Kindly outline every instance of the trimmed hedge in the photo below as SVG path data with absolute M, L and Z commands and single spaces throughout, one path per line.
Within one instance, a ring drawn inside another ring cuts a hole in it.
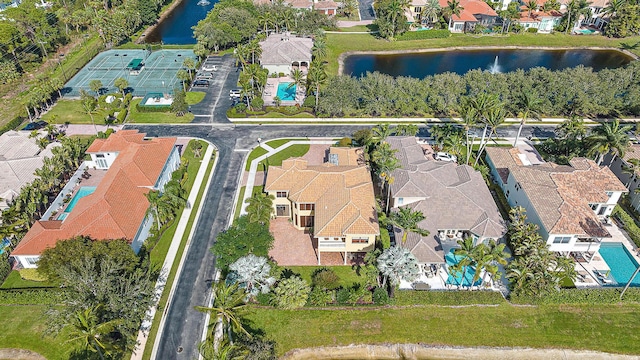
M 399 35 L 396 39 L 400 41 L 410 40 L 431 39 L 442 38 L 446 38 L 451 36 L 451 32 L 446 29 L 440 29 L 438 30 L 434 30 L 414 31 L 406 32 L 401 35 Z
M 389 249 L 391 245 L 390 236 L 388 230 L 384 227 L 380 226 L 380 239 L 383 250 Z
M 16 117 L 10 121 L 1 128 L 0 129 L 0 135 L 15 129 L 23 123 L 24 118 L 20 117 Z
M 619 301 L 622 288 L 589 288 L 587 289 L 561 289 L 560 291 L 554 292 L 543 297 L 519 296 L 511 296 L 510 301 L 515 304 L 616 304 L 621 302 L 630 303 L 636 303 L 640 302 L 640 288 L 629 288 L 625 293 L 623 300 Z
M 628 234 L 636 245 L 640 247 L 640 229 L 637 225 L 634 220 L 623 208 L 618 205 L 616 205 L 612 214 L 612 215 L 622 223 L 624 229 Z
M 495 304 L 502 304 L 506 302 L 501 293 L 492 291 L 426 291 L 404 290 L 397 290 L 393 302 L 396 305 L 417 305 L 421 304 L 436 305 L 471 305 L 480 304 L 484 305 Z
M 52 305 L 61 304 L 65 297 L 65 290 L 59 289 L 26 289 L 22 290 L 0 290 L 0 305 Z
M 152 106 L 148 106 L 137 104 L 136 103 L 136 108 L 138 112 L 168 112 L 172 109 L 170 105 Z

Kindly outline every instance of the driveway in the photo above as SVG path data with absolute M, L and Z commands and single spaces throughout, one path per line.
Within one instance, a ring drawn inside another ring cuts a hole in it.
M 373 9 L 373 0 L 358 0 L 359 5 L 359 9 L 360 19 L 363 20 L 375 20 L 375 13 Z
M 223 56 L 209 56 L 206 60 L 207 64 L 211 64 L 216 65 L 218 69 L 215 73 L 214 79 L 210 80 L 210 86 L 207 88 L 191 88 L 191 91 L 205 92 L 205 98 L 200 103 L 190 106 L 190 110 L 195 116 L 193 123 L 229 123 L 226 117 L 226 111 L 231 105 L 231 101 L 229 97 L 229 90 L 236 87 L 239 74 L 232 55 L 227 54 Z

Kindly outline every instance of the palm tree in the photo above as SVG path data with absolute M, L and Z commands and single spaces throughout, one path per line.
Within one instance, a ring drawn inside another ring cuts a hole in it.
M 506 266 L 508 262 L 509 254 L 505 251 L 506 245 L 503 243 L 497 243 L 494 239 L 490 239 L 488 245 L 485 246 L 483 253 L 484 257 L 483 261 L 485 270 L 485 275 L 483 278 L 483 285 L 486 281 L 486 275 L 491 274 L 492 279 L 497 280 L 496 275 L 498 274 L 499 265 Z
M 251 41 L 246 45 L 246 48 L 248 52 L 251 56 L 251 63 L 254 64 L 256 63 L 256 58 L 260 57 L 262 53 L 262 48 L 259 43 L 257 39 L 255 39 Z
M 571 20 L 573 15 L 577 15 L 576 18 L 577 20 L 582 15 L 588 18 L 591 14 L 590 6 L 591 2 L 584 0 L 571 0 L 567 5 L 567 23 L 566 34 L 572 29 L 572 24 Z
M 312 53 L 314 58 L 319 59 L 324 59 L 327 55 L 327 48 L 326 43 L 325 41 L 321 39 L 317 39 L 316 41 L 315 39 L 312 49 Z
M 612 16 L 619 12 L 622 7 L 627 4 L 628 0 L 610 0 L 603 10 L 603 15 L 607 15 Z
M 399 246 L 395 246 L 387 249 L 377 258 L 377 267 L 383 279 L 382 284 L 383 289 L 389 282 L 389 296 L 394 298 L 395 289 L 402 280 L 410 282 L 414 281 L 419 276 L 420 270 L 416 259 L 412 253 L 406 248 Z
M 633 159 L 625 160 L 626 164 L 622 167 L 622 172 L 630 176 L 628 180 L 626 185 L 624 186 L 629 187 L 631 182 L 637 175 L 640 171 L 640 159 L 635 158 L 631 158 Z
M 97 103 L 96 99 L 91 96 L 90 96 L 83 90 L 81 90 L 80 95 L 81 93 L 82 102 L 82 106 L 85 113 L 89 115 L 95 131 L 97 135 L 97 127 L 94 120 L 93 115 L 94 114 L 96 113 L 97 109 Z
M 424 214 L 420 211 L 415 211 L 408 207 L 400 207 L 397 212 L 391 213 L 389 217 L 389 222 L 395 226 L 403 230 L 402 243 L 404 244 L 406 241 L 408 233 L 410 232 L 418 234 L 422 236 L 428 236 L 430 232 L 419 227 L 419 223 L 425 219 Z
M 449 22 L 448 27 L 451 28 L 452 19 L 453 15 L 460 16 L 461 12 L 465 9 L 459 4 L 461 3 L 457 0 L 453 0 L 449 1 L 449 0 L 447 2 L 447 6 L 442 10 L 444 14 L 446 14 L 449 18 Z
M 250 336 L 242 324 L 240 319 L 240 315 L 246 305 L 244 302 L 244 292 L 240 290 L 238 284 L 227 285 L 224 281 L 213 284 L 214 296 L 213 307 L 207 307 L 197 306 L 196 310 L 209 313 L 216 318 L 213 334 L 215 336 L 218 326 L 220 326 L 224 338 L 226 335 L 226 340 L 233 344 L 233 333 L 243 333 L 248 336 Z
M 122 94 L 124 99 L 125 95 L 125 90 L 129 85 L 128 81 L 124 78 L 121 77 L 114 80 L 114 84 L 119 90 Z
M 586 127 L 584 123 L 584 120 L 576 115 L 572 115 L 569 119 L 564 120 L 561 125 L 556 128 L 555 132 L 557 137 L 563 139 L 569 139 L 573 140 L 582 139 L 586 134 Z
M 210 335 L 198 346 L 199 353 L 204 360 L 238 360 L 245 359 L 249 354 L 247 350 L 237 345 L 231 344 L 225 340 L 216 345 L 215 340 Z
M 528 16 L 530 19 L 532 11 L 536 11 L 538 8 L 538 4 L 536 0 L 527 0 L 524 5 L 528 11 Z
M 631 125 L 620 126 L 620 121 L 617 119 L 612 122 L 602 124 L 595 128 L 587 140 L 590 145 L 588 153 L 593 156 L 597 154 L 598 156 L 597 164 L 600 165 L 603 159 L 605 154 L 611 152 L 613 156 L 611 161 L 614 161 L 616 156 L 623 156 L 630 145 L 629 137 L 627 133 L 632 129 Z
M 179 80 L 181 80 L 183 87 L 183 91 L 185 92 L 187 91 L 186 86 L 187 82 L 191 79 L 191 77 L 189 73 L 183 69 L 181 69 L 177 71 L 176 76 Z
M 117 326 L 123 321 L 119 320 L 113 320 L 105 322 L 100 321 L 98 314 L 102 306 L 100 304 L 93 307 L 89 307 L 84 310 L 76 312 L 70 322 L 66 327 L 70 327 L 69 338 L 68 342 L 81 342 L 85 348 L 93 352 L 97 352 L 100 358 L 104 360 L 106 356 L 114 346 L 110 343 L 111 339 L 107 335 L 114 331 Z
M 226 282 L 234 283 L 238 283 L 240 287 L 244 290 L 248 298 L 253 298 L 261 293 L 267 294 L 276 281 L 275 277 L 271 276 L 271 268 L 266 257 L 259 257 L 252 254 L 249 254 L 240 258 L 229 266 L 229 274 L 227 275 Z
M 425 19 L 428 23 L 435 23 L 441 11 L 441 8 L 438 0 L 428 0 L 426 4 L 422 7 L 421 18 L 424 23 Z
M 196 68 L 196 63 L 194 59 L 190 57 L 186 57 L 183 61 L 183 67 L 185 67 L 188 71 L 189 75 L 189 79 L 192 79 L 192 70 L 195 70 Z
M 99 80 L 91 80 L 89 83 L 89 87 L 92 91 L 96 93 L 96 97 L 98 97 L 103 86 L 102 82 Z
M 160 208 L 162 203 L 161 198 L 160 192 L 157 190 L 152 190 L 145 194 L 150 206 L 148 211 L 153 212 L 155 218 L 157 222 L 157 228 L 159 231 L 161 227 L 160 214 Z
M 382 143 L 386 141 L 386 138 L 392 135 L 394 131 L 393 127 L 392 129 L 388 124 L 380 124 L 374 127 L 373 127 L 371 131 L 373 136 L 372 139 L 379 143 Z
M 293 81 L 288 85 L 287 89 L 291 89 L 295 86 L 299 86 L 299 87 L 304 89 L 304 87 L 306 84 L 306 79 L 304 74 L 301 70 L 297 69 L 294 69 L 291 73 L 291 77 Z
M 318 108 L 319 96 L 319 92 L 320 86 L 327 82 L 328 78 L 326 71 L 324 67 L 324 63 L 312 62 L 312 65 L 307 76 L 307 78 L 310 87 L 315 88 L 315 95 L 316 99 L 315 106 L 316 110 Z
M 254 194 L 254 195 L 245 201 L 247 204 L 246 209 L 248 216 L 250 222 L 258 222 L 264 224 L 268 224 L 274 211 L 273 206 L 273 201 L 276 198 L 272 195 L 269 195 L 265 193 Z
M 375 148 L 371 155 L 371 160 L 374 165 L 376 173 L 382 181 L 382 187 L 387 186 L 386 207 L 385 211 L 389 212 L 390 192 L 390 185 L 393 183 L 394 179 L 392 172 L 400 167 L 398 160 L 395 155 L 397 150 L 391 148 L 390 144 L 386 143 L 383 143 Z
M 486 140 L 481 146 L 478 153 L 474 166 L 477 165 L 482 153 L 485 149 L 487 144 L 490 142 L 493 135 L 497 135 L 497 128 L 503 124 L 505 120 L 507 115 L 506 111 L 503 107 L 494 108 L 489 111 L 485 119 L 486 123 L 490 130 Z
M 466 151 L 464 141 L 460 132 L 457 132 L 452 134 L 444 139 L 442 149 L 447 152 L 454 155 L 460 159 L 465 149 Z M 468 134 L 467 137 L 468 140 Z
M 461 102 L 462 105 L 459 111 L 462 119 L 463 125 L 465 131 L 466 159 L 466 164 L 468 165 L 470 160 L 470 156 L 472 151 L 473 144 L 469 142 L 469 130 L 477 124 L 478 118 L 478 114 L 475 108 L 469 104 L 469 100 L 465 96 Z
M 464 239 L 458 240 L 457 243 L 460 247 L 454 250 L 454 255 L 461 257 L 460 261 L 457 264 L 456 272 L 461 272 L 461 281 L 460 285 L 464 284 L 464 279 L 467 273 L 468 266 L 475 267 L 475 272 L 471 284 L 472 286 L 479 279 L 481 270 L 477 260 L 480 258 L 484 245 L 474 246 L 474 241 L 472 237 L 468 237 Z
M 521 119 L 517 134 L 514 143 L 514 147 L 516 146 L 520 136 L 523 127 L 528 119 L 531 118 L 541 121 L 541 117 L 539 111 L 540 107 L 542 103 L 542 100 L 531 92 L 527 91 L 522 91 L 519 103 L 519 106 L 521 110 Z M 535 2 L 535 0 L 530 1 Z

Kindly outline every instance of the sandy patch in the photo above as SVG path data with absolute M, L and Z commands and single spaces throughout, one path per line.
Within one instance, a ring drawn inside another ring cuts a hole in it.
M 46 360 L 46 358 L 39 354 L 35 352 L 29 350 L 21 349 L 0 349 L 0 360 Z

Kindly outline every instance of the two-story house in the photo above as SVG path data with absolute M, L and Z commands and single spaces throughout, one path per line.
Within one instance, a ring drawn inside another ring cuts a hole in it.
M 369 169 L 364 165 L 361 148 L 341 148 L 331 147 L 328 157 L 328 162 L 318 166 L 310 166 L 303 158 L 295 158 L 284 160 L 281 166 L 270 166 L 266 177 L 265 192 L 275 197 L 273 204 L 276 217 L 287 217 L 298 230 L 309 230 L 313 235 L 319 265 L 322 252 L 338 252 L 344 255 L 345 265 L 349 257 L 357 253 L 368 252 L 374 248 L 376 236 L 380 233 L 379 228 L 373 186 Z
M 401 167 L 392 173 L 393 181 L 390 186 L 391 205 L 394 211 L 401 207 L 407 207 L 423 213 L 425 219 L 419 223 L 419 227 L 429 231 L 428 237 L 409 232 L 405 243 L 400 243 L 401 229 L 394 229 L 399 245 L 409 249 L 421 264 L 437 264 L 444 263 L 446 254 L 458 246 L 457 241 L 468 237 L 473 238 L 475 244 L 487 241 L 491 238 L 499 241 L 506 232 L 506 225 L 481 174 L 470 166 L 435 160 L 430 145 L 418 144 L 415 137 L 388 137 L 387 141 L 396 152 Z
M 611 237 L 603 223 L 612 212 L 620 196 L 628 191 L 609 168 L 598 166 L 594 161 L 584 158 L 573 158 L 568 166 L 545 162 L 531 145 L 519 145 L 519 148 L 503 148 L 491 147 L 486 149 L 486 160 L 493 176 L 502 189 L 511 207 L 520 206 L 526 209 L 528 221 L 538 225 L 541 237 L 549 246 L 550 250 L 560 252 L 588 252 L 593 253 L 599 250 L 602 239 Z
M 640 212 L 640 190 L 636 190 L 640 187 L 640 171 L 636 170 L 630 161 L 633 159 L 640 161 L 640 145 L 636 144 L 632 144 L 623 157 L 617 156 L 613 159 L 611 155 L 605 156 L 605 163 L 609 164 L 611 170 L 626 187 L 628 189 L 631 206 Z

